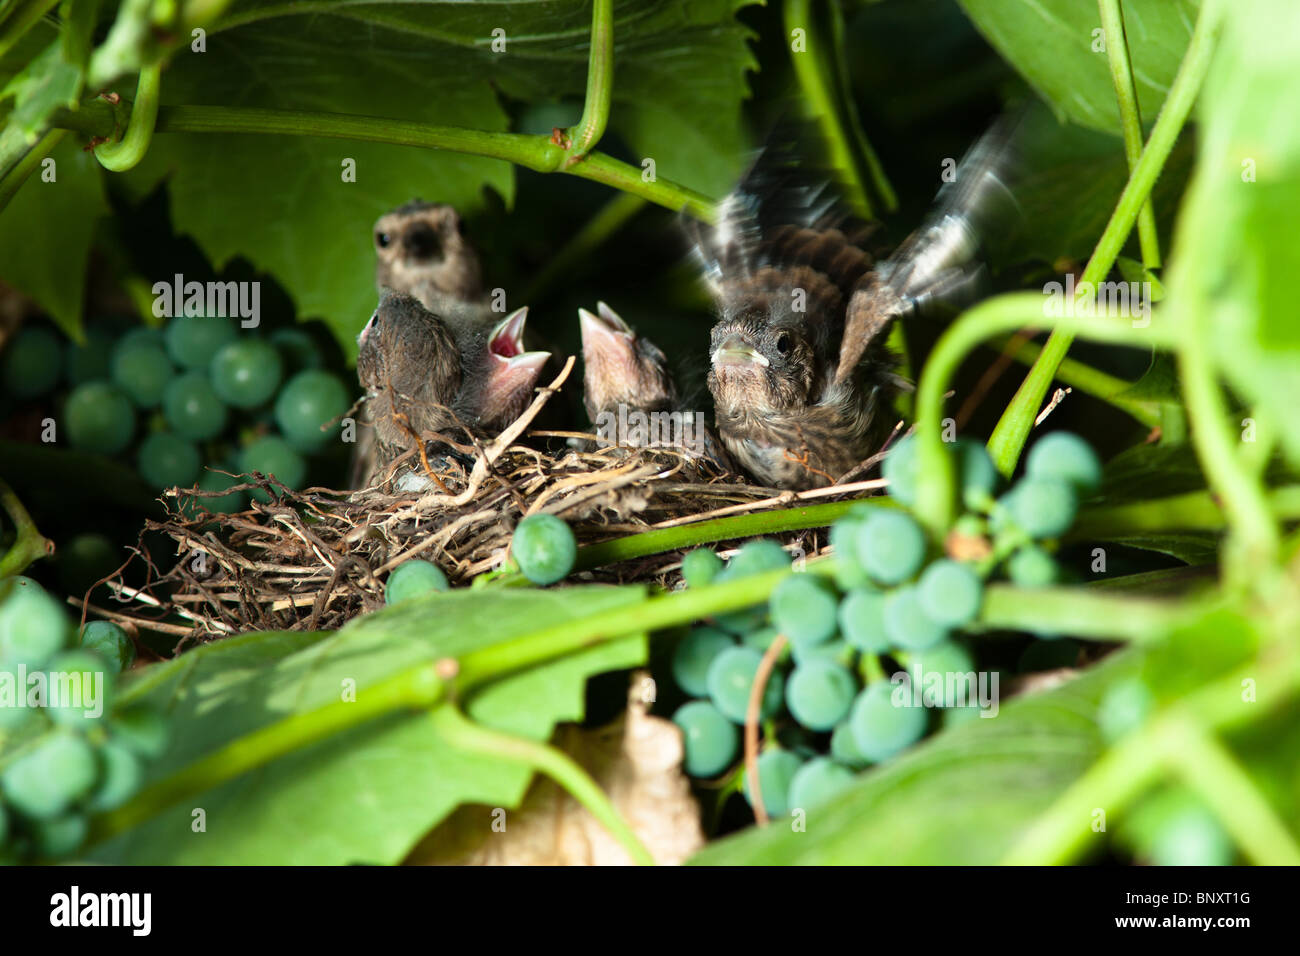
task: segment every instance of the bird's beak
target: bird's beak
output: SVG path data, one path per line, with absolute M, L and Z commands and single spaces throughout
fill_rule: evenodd
M 587 361 L 602 358 L 608 361 L 621 360 L 626 362 L 626 356 L 630 354 L 634 333 L 628 324 L 604 302 L 599 302 L 597 315 L 583 308 L 579 308 L 580 328 L 584 357 Z
M 725 339 L 721 345 L 713 352 L 711 360 L 715 367 L 758 366 L 767 368 L 769 361 L 762 355 L 738 333 L 734 333 Z
M 366 341 L 369 335 L 377 323 L 378 313 L 376 310 L 358 335 L 357 340 L 358 348 L 364 347 Z
M 523 336 L 528 310 L 526 306 L 511 313 L 493 329 L 489 342 L 489 351 L 495 356 L 505 359 L 519 356 L 524 353 Z

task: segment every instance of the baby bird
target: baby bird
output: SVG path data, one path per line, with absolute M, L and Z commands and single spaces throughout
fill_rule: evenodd
M 536 377 L 550 353 L 524 351 L 521 341 L 527 309 L 520 309 L 503 319 L 488 335 L 465 335 L 460 343 L 445 319 L 427 310 L 415 297 L 388 291 L 358 338 L 358 380 L 367 393 L 377 446 L 377 464 L 382 467 L 428 433 L 444 433 L 463 426 L 476 433 L 495 433 L 514 421 L 531 400 Z
M 663 351 L 637 332 L 604 302 L 598 302 L 597 314 L 579 308 L 584 366 L 584 404 L 591 422 L 605 441 L 633 447 L 666 446 L 699 458 L 707 458 L 722 471 L 730 470 L 724 451 L 707 427 L 702 413 L 684 410 Z
M 891 257 L 877 264 L 860 246 L 869 229 L 852 224 L 827 179 L 815 180 L 776 149 L 765 150 L 737 189 L 722 202 L 718 224 L 711 232 L 697 229 L 695 248 L 720 316 L 711 333 L 709 384 L 721 439 L 737 461 L 764 485 L 802 490 L 831 484 L 879 449 L 893 423 L 888 408 L 892 395 L 909 385 L 895 373 L 896 359 L 885 344 L 891 322 L 934 300 L 952 301 L 972 290 L 980 238 L 1009 199 L 1002 181 L 1007 154 L 1005 130 L 997 127 L 959 164 L 955 186 L 941 191 L 935 213 Z
M 373 231 L 376 254 L 376 286 L 415 296 L 428 309 L 452 324 L 487 324 L 491 315 L 483 288 L 481 264 L 478 252 L 466 237 L 464 224 L 457 211 L 450 205 L 426 202 L 416 199 L 378 218 Z

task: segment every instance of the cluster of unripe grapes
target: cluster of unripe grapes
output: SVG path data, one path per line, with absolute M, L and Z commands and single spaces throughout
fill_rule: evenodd
M 0 580 L 0 737 L 15 741 L 0 766 L 0 862 L 54 859 L 74 854 L 87 837 L 89 815 L 118 808 L 140 790 L 146 762 L 159 756 L 166 744 L 167 728 L 162 714 L 141 704 L 113 710 L 113 686 L 118 674 L 134 662 L 134 645 L 124 630 L 111 622 L 94 621 L 77 632 L 60 603 L 30 578 L 15 576 Z
M 717 616 L 693 628 L 676 646 L 671 663 L 673 682 L 691 699 L 673 715 L 684 735 L 686 771 L 696 778 L 715 778 L 737 765 L 751 692 L 764 657 L 779 633 L 786 639 L 763 688 L 758 718 L 768 742 L 757 760 L 763 806 L 773 817 L 824 802 L 849 784 L 857 770 L 893 757 L 923 738 L 930 724 L 927 706 L 938 708 L 946 722 L 974 714 L 975 700 L 949 699 L 953 682 L 935 699 L 914 692 L 925 674 L 975 674 L 975 661 L 959 634 L 979 615 L 986 581 L 1001 573 L 1023 587 L 1040 587 L 1057 581 L 1061 572 L 1049 548 L 1072 524 L 1079 498 L 1097 489 L 1101 467 L 1090 447 L 1075 436 L 1058 432 L 1039 441 L 1028 456 L 1025 477 L 997 498 L 999 477 L 982 444 L 959 440 L 951 448 L 966 510 L 945 542 L 933 542 L 906 508 L 916 502 L 916 447 L 909 437 L 892 450 L 883 467 L 896 508 L 885 502 L 859 505 L 831 526 L 832 572 L 794 573 L 777 584 L 766 606 Z M 681 573 L 690 588 L 790 567 L 791 558 L 775 540 L 749 541 L 726 563 L 712 550 L 696 550 L 684 556 Z M 787 720 L 795 725 L 794 746 L 782 744 L 773 729 Z M 885 661 L 897 663 L 908 680 L 888 676 Z
M 238 474 L 259 471 L 295 488 L 307 478 L 308 460 L 338 438 L 339 426 L 323 432 L 321 426 L 343 415 L 353 403 L 352 390 L 336 375 L 322 368 L 325 359 L 309 334 L 296 327 L 280 328 L 265 336 L 231 318 L 184 316 L 171 319 L 162 328 L 138 327 L 116 337 L 103 325 L 89 325 L 84 346 L 67 340 L 50 327 L 28 322 L 0 356 L 0 379 L 9 398 L 21 401 L 40 399 L 64 388 L 55 417 L 55 441 L 89 452 L 113 456 L 128 454 L 144 481 L 157 488 L 198 486 L 201 490 L 223 490 L 240 481 L 204 467 Z M 229 513 L 247 506 L 243 492 L 202 499 L 207 510 Z

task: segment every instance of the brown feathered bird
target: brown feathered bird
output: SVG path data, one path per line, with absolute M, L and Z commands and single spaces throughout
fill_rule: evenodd
M 896 359 L 885 344 L 890 323 L 936 299 L 954 303 L 969 295 L 978 274 L 979 239 L 1015 205 L 1004 185 L 1009 157 L 1007 128 L 998 126 L 959 164 L 954 187 L 945 187 L 930 218 L 887 259 L 877 264 L 863 246 L 872 229 L 849 219 L 830 179 L 805 170 L 789 148 L 767 147 L 734 192 L 723 201 L 717 226 L 695 230 L 695 250 L 720 316 L 711 333 L 708 384 L 714 398 L 717 429 L 731 455 L 762 484 L 800 490 L 832 484 L 879 449 L 894 422 L 888 406 L 896 390 L 910 386 L 895 373 Z
M 596 313 L 579 308 L 579 315 L 584 367 L 584 404 L 590 420 L 603 440 L 630 447 L 670 447 L 693 456 L 708 459 L 722 471 L 730 470 L 724 451 L 709 429 L 702 413 L 684 408 L 665 354 L 651 341 L 638 333 L 607 304 L 599 301 Z
M 516 418 L 531 400 L 537 371 L 550 353 L 523 351 L 521 339 L 527 308 L 508 315 L 487 335 L 468 336 L 459 342 L 445 319 L 427 310 L 415 297 L 390 291 L 384 294 L 376 310 L 358 338 L 358 379 L 367 393 L 376 434 L 382 446 L 409 445 L 413 433 L 442 432 L 461 427 L 484 433 L 499 429 Z

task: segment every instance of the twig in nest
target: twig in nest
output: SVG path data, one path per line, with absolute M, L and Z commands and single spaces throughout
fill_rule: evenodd
M 745 771 L 749 783 L 751 803 L 758 826 L 765 826 L 770 820 L 763 802 L 757 764 L 758 752 L 758 728 L 762 701 L 767 684 L 776 662 L 787 642 L 784 634 L 778 634 L 772 641 L 762 658 L 756 672 L 748 701 L 744 730 L 744 749 Z

